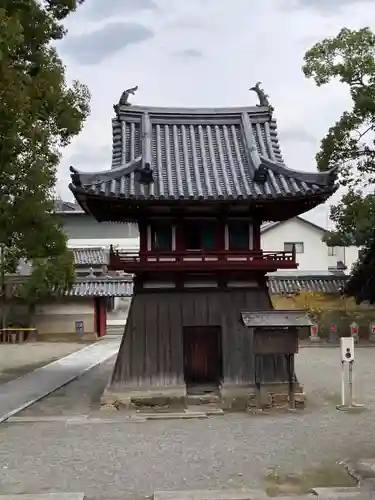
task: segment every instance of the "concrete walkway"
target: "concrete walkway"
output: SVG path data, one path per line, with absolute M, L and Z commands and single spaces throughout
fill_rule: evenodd
M 105 361 L 117 353 L 120 345 L 120 339 L 105 339 L 91 345 L 16 379 L 4 384 L 0 385 L 0 423 L 61 387 L 65 385 L 97 365 Z

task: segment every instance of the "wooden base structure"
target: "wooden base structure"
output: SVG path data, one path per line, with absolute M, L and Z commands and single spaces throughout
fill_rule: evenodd
M 287 394 L 290 378 L 286 355 L 255 355 L 253 349 L 253 331 L 245 326 L 241 318 L 241 311 L 273 310 L 266 285 L 252 288 L 183 291 L 157 290 L 138 293 L 133 297 L 124 334 L 110 383 L 103 396 L 103 403 L 110 404 L 116 402 L 128 407 L 145 405 L 186 406 L 189 394 L 216 393 L 226 408 L 237 407 L 239 399 L 244 402 L 241 406 L 269 406 L 270 395 Z M 302 392 L 299 386 L 295 392 Z

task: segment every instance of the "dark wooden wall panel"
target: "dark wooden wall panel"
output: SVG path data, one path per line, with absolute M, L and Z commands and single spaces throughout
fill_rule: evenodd
M 174 291 L 141 293 L 133 297 L 124 334 L 112 377 L 112 386 L 125 385 L 131 388 L 146 389 L 150 387 L 184 385 L 183 360 L 183 326 L 220 326 L 222 335 L 224 384 L 255 384 L 255 370 L 263 382 L 268 381 L 273 382 L 282 381 L 287 376 L 286 367 L 283 357 L 272 356 L 265 359 L 257 359 L 257 368 L 252 348 L 252 330 L 244 326 L 241 319 L 241 311 L 273 309 L 268 293 L 268 289 L 258 288 L 231 290 Z

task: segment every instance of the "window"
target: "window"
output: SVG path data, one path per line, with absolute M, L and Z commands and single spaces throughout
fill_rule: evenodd
M 172 251 L 172 225 L 164 223 L 158 223 L 152 225 L 151 236 L 152 236 L 151 247 L 152 250 L 163 251 Z
M 337 247 L 333 246 L 334 247 L 330 246 L 328 248 L 328 256 L 337 256 Z
M 300 254 L 304 253 L 304 243 L 302 242 L 284 242 L 284 251 L 287 252 L 292 252 L 294 246 L 296 254 Z
M 228 224 L 228 250 L 244 250 L 249 249 L 250 244 L 250 236 L 249 231 L 250 227 L 248 221 L 233 221 Z
M 184 229 L 185 249 L 188 250 L 213 250 L 215 247 L 216 229 L 216 225 L 212 223 L 203 221 L 199 223 L 195 222 L 190 222 L 185 225 Z

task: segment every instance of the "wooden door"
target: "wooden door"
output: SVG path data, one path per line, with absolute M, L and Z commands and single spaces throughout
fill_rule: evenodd
M 184 327 L 184 367 L 185 381 L 188 385 L 209 384 L 219 385 L 222 377 L 222 354 L 221 331 L 220 327 L 204 326 L 199 327 Z

